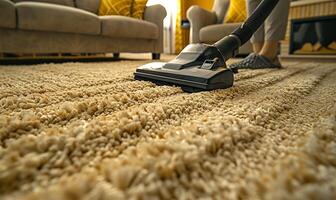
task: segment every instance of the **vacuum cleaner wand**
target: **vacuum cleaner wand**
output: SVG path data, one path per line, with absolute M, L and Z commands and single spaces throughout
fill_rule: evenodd
M 145 80 L 154 82 L 158 84 L 173 85 L 181 86 L 184 91 L 191 92 L 196 92 L 204 90 L 210 90 L 222 88 L 227 88 L 232 86 L 234 81 L 234 73 L 238 73 L 236 69 L 227 69 L 225 62 L 229 59 L 233 57 L 238 53 L 239 47 L 246 43 L 256 31 L 263 23 L 277 4 L 279 0 L 263 0 L 250 17 L 238 28 L 228 36 L 224 37 L 213 45 L 201 44 L 190 44 L 173 60 L 167 63 L 152 63 L 139 67 L 134 74 L 136 80 Z

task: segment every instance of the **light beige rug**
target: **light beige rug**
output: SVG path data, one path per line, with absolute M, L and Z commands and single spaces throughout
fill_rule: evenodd
M 236 76 L 235 86 L 229 89 L 189 94 L 181 92 L 179 87 L 157 86 L 148 82 L 133 81 L 133 72 L 137 66 L 151 60 L 125 61 L 101 63 L 74 63 L 0 67 L 0 199 L 46 199 L 50 200 L 83 199 L 91 200 L 126 199 L 336 199 L 336 64 L 300 63 L 285 63 L 285 69 L 243 70 Z

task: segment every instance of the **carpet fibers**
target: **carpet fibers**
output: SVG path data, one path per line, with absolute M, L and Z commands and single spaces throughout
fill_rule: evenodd
M 132 74 L 137 66 L 150 60 L 126 60 L 106 63 L 74 63 L 27 66 L 0 66 L 0 199 L 45 199 L 52 200 L 83 199 L 87 200 L 128 199 L 312 199 L 336 199 L 336 65 L 332 63 L 285 63 L 285 69 L 242 70 L 237 75 L 234 87 L 224 90 L 186 94 L 179 87 L 157 86 L 149 82 L 134 81 Z

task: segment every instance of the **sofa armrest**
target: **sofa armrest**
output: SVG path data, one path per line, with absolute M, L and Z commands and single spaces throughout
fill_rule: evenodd
M 217 17 L 215 13 L 216 12 L 211 12 L 202 8 L 198 6 L 193 6 L 189 8 L 187 12 L 187 17 L 190 22 L 191 26 L 190 35 L 190 43 L 199 43 L 200 41 L 199 35 L 200 29 L 204 27 L 209 25 L 214 24 L 217 22 Z
M 157 51 L 152 53 L 162 53 L 163 51 L 163 21 L 167 14 L 166 10 L 162 5 L 156 4 L 158 5 L 154 5 L 146 7 L 144 15 L 144 20 L 151 22 L 157 25 L 159 29 L 159 35 L 158 40 L 155 45 L 155 51 Z

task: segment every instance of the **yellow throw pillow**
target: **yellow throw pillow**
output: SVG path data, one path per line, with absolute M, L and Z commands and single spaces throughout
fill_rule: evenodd
M 144 15 L 144 13 L 146 6 L 148 0 L 133 0 L 131 14 L 132 17 L 139 19 L 143 19 Z
M 246 19 L 247 15 L 246 4 L 246 0 L 230 0 L 230 4 L 229 9 L 224 21 L 226 23 L 244 22 Z
M 101 0 L 99 10 L 98 15 L 102 16 L 105 15 L 118 15 L 127 16 L 131 16 L 131 11 L 132 1 L 134 0 Z

